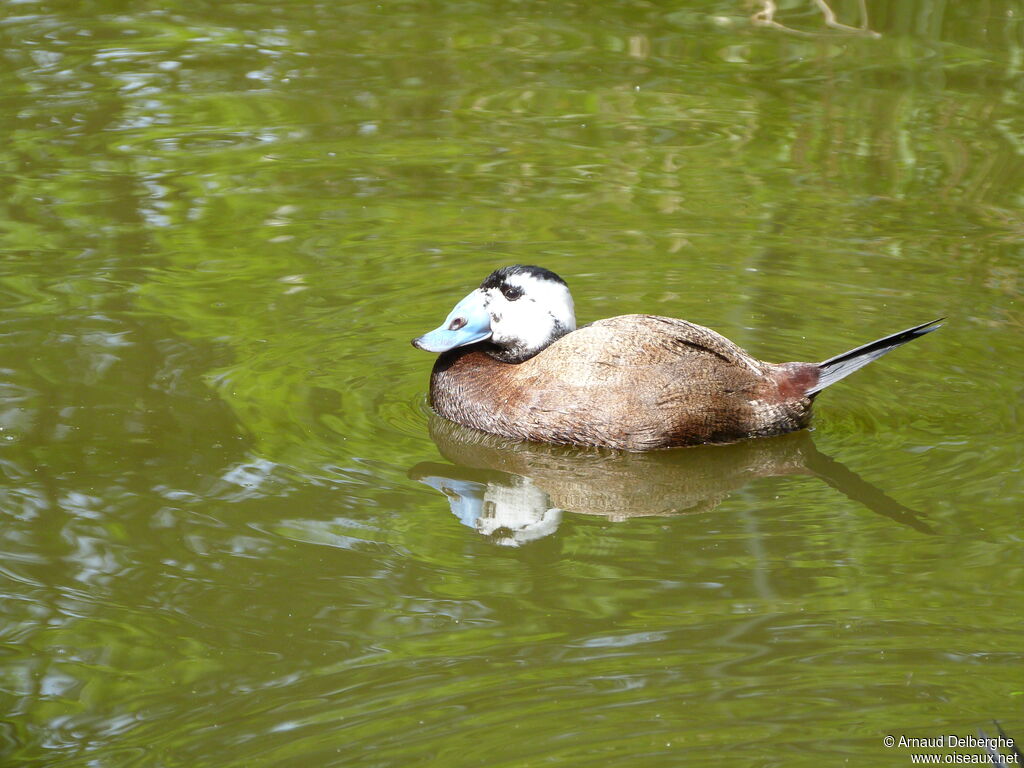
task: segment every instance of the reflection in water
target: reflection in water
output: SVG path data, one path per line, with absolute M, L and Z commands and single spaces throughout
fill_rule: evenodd
M 731 493 L 755 478 L 797 474 L 816 476 L 836 490 L 877 513 L 925 533 L 934 533 L 915 511 L 903 506 L 837 461 L 818 451 L 808 430 L 769 439 L 752 440 L 726 446 L 701 446 L 675 450 L 635 453 L 518 442 L 464 428 L 432 414 L 430 426 L 432 438 L 451 465 L 423 461 L 410 470 L 411 477 L 447 495 L 453 513 L 465 525 L 503 545 L 517 546 L 555 532 L 563 511 L 603 516 L 614 521 L 643 516 L 662 516 L 712 511 Z
M 424 462 L 412 470 L 416 479 L 442 492 L 448 497 L 452 512 L 467 526 L 503 545 L 517 546 L 553 533 L 561 522 L 561 510 L 552 506 L 551 498 L 528 477 L 502 472 L 480 471 Z
M 875 38 L 882 36 L 869 28 L 868 11 L 865 0 L 860 0 L 860 21 L 859 26 L 855 27 L 843 23 L 838 20 L 835 11 L 823 0 L 814 0 L 823 16 L 825 26 L 843 33 L 863 35 Z M 775 0 L 760 0 L 760 8 L 752 15 L 751 20 L 755 25 L 768 27 L 792 34 L 812 36 L 813 33 L 800 30 L 787 26 L 776 19 L 775 14 L 778 9 Z

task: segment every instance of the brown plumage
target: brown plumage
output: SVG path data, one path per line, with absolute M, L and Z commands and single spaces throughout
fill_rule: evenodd
M 478 289 L 457 305 L 442 327 L 413 341 L 419 348 L 442 352 L 432 371 L 429 400 L 438 414 L 460 424 L 515 439 L 605 447 L 638 451 L 703 443 L 719 443 L 786 433 L 808 425 L 812 401 L 818 391 L 898 346 L 938 327 L 932 322 L 887 337 L 821 363 L 798 362 L 775 364 L 759 361 L 716 332 L 682 320 L 642 314 L 613 317 L 576 330 L 571 299 L 563 281 L 554 274 L 534 267 L 514 267 L 496 271 Z M 517 336 L 516 323 L 524 330 Z
M 535 356 L 517 364 L 502 363 L 477 347 L 459 348 L 441 355 L 434 367 L 430 384 L 431 404 L 440 415 L 461 424 L 508 437 L 545 442 L 602 446 L 637 451 L 673 446 L 734 441 L 743 438 L 779 434 L 804 427 L 810 415 L 811 399 L 802 393 L 819 380 L 815 364 L 797 363 L 775 365 L 758 361 L 718 333 L 682 320 L 648 315 L 625 315 L 596 322 L 559 339 Z

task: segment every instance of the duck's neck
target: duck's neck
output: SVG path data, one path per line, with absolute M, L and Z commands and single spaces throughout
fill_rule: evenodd
M 515 378 L 514 374 L 518 367 L 506 364 L 486 353 L 483 344 L 477 344 L 444 353 L 438 357 L 431 374 L 430 391 L 430 404 L 438 414 L 452 421 L 493 433 L 504 433 L 500 426 L 508 417 L 508 409 L 500 407 L 503 392 L 507 399 L 509 392 L 508 386 Z

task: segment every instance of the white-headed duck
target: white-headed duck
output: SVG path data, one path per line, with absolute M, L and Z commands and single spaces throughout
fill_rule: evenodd
M 440 327 L 413 340 L 414 347 L 440 354 L 432 371 L 429 401 L 438 414 L 457 423 L 510 438 L 553 443 L 608 447 L 636 451 L 705 443 L 721 443 L 785 433 L 807 426 L 813 399 L 823 389 L 906 342 L 939 328 L 939 319 L 885 337 L 819 363 L 793 362 L 776 364 L 759 361 L 715 331 L 679 319 L 643 314 L 616 316 L 576 329 L 573 301 L 565 281 L 551 271 L 535 266 L 508 266 L 495 271 L 455 307 Z

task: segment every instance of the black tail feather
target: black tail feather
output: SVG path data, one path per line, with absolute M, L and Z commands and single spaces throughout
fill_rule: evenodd
M 894 349 L 914 339 L 938 329 L 943 317 L 882 338 L 861 346 L 819 363 L 820 376 L 818 383 L 807 392 L 808 395 L 813 395 Z

